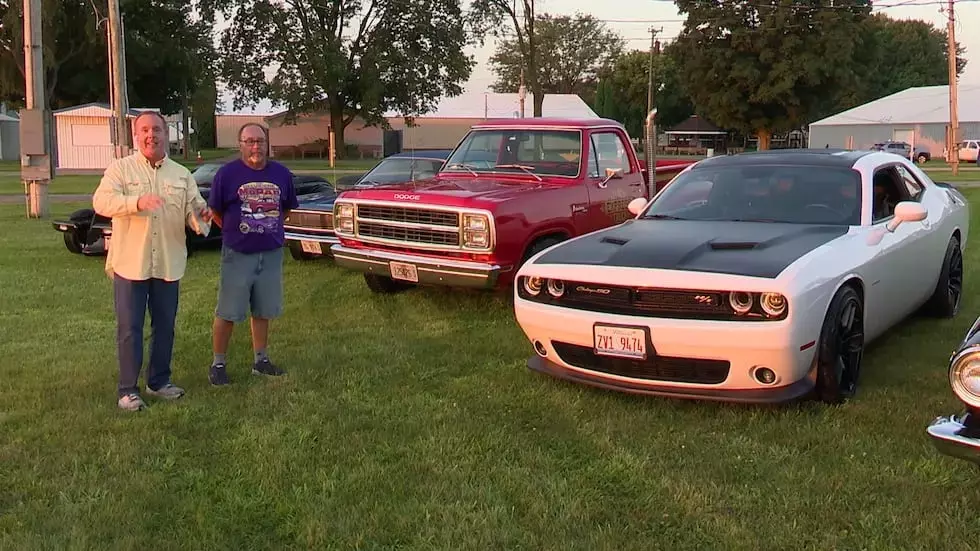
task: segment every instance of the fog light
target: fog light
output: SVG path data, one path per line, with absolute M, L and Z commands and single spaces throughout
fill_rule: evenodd
M 765 367 L 759 367 L 755 369 L 754 376 L 756 380 L 762 384 L 767 385 L 773 384 L 776 380 L 776 375 L 772 369 Z

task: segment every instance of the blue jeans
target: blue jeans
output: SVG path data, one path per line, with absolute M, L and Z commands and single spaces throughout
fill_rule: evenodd
M 217 305 L 215 311 L 217 318 L 236 323 L 244 322 L 250 311 L 252 317 L 262 319 L 273 319 L 281 316 L 283 309 L 283 248 L 248 254 L 223 246 L 222 251 Z
M 143 328 L 147 307 L 150 313 L 151 327 L 150 359 L 147 376 L 147 385 L 152 389 L 156 390 L 170 382 L 172 353 L 174 344 L 175 320 L 178 307 L 179 281 L 169 282 L 159 279 L 131 281 L 114 274 L 113 280 L 115 309 L 117 320 L 117 343 L 119 367 L 118 393 L 120 397 L 127 394 L 138 392 L 138 380 L 143 362 Z

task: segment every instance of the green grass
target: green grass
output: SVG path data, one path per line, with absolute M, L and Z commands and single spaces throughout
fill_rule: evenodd
M 946 379 L 947 357 L 980 308 L 978 245 L 972 240 L 966 255 L 966 292 L 962 313 L 952 321 L 913 318 L 868 350 L 858 398 L 843 406 L 749 407 L 630 396 L 569 384 L 528 371 L 524 361 L 533 352 L 516 323 L 504 294 L 418 290 L 394 296 L 372 296 L 359 276 L 324 262 L 285 261 L 287 314 L 273 325 L 271 355 L 290 373 L 278 380 L 248 376 L 250 352 L 246 327 L 237 327 L 229 357 L 233 386 L 214 390 L 206 380 L 219 254 L 202 250 L 191 257 L 182 287 L 174 361 L 175 378 L 189 393 L 176 403 L 151 402 L 150 410 L 133 415 L 115 408 L 116 371 L 111 286 L 102 270 L 104 259 L 69 255 L 47 221 L 27 220 L 18 206 L 0 206 L 0 290 L 0 436 L 0 549 L 167 547 L 171 548 L 714 549 L 974 549 L 979 536 L 980 473 L 934 451 L 923 430 L 934 417 L 960 410 Z M 53 204 L 53 216 L 67 214 L 79 204 Z M 966 190 L 976 206 L 980 191 Z

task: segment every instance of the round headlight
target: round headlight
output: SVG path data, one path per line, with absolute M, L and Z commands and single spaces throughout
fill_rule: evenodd
M 753 303 L 753 298 L 751 294 L 746 292 L 732 292 L 729 296 L 729 301 L 730 305 L 737 314 L 744 314 L 750 311 Z
M 525 277 L 523 285 L 527 293 L 533 296 L 537 296 L 541 292 L 543 283 L 542 278 L 535 276 Z
M 564 292 L 564 284 L 562 280 L 550 279 L 547 285 L 549 294 L 555 298 L 558 298 L 562 296 Z
M 763 293 L 760 300 L 763 311 L 768 315 L 772 317 L 778 317 L 785 313 L 787 305 L 787 301 L 783 295 L 776 293 Z
M 980 348 L 972 347 L 957 354 L 952 360 L 950 366 L 950 381 L 953 391 L 960 400 L 973 407 L 980 407 Z

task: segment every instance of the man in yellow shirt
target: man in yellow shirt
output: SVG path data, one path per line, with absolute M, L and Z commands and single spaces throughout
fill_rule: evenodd
M 115 312 L 117 320 L 117 348 L 119 367 L 118 406 L 125 410 L 136 411 L 146 407 L 137 387 L 143 363 L 143 325 L 147 306 L 150 312 L 152 335 L 146 385 L 146 393 L 165 399 L 179 399 L 185 391 L 171 382 L 171 364 L 180 280 L 184 274 L 187 256 L 185 226 L 204 236 L 210 232 L 211 213 L 189 170 L 167 156 L 169 130 L 163 116 L 154 111 L 144 111 L 132 122 L 137 151 L 124 158 L 114 160 L 107 168 L 93 198 L 94 210 L 100 215 L 112 218 L 112 236 L 105 267 L 106 273 L 113 282 Z

